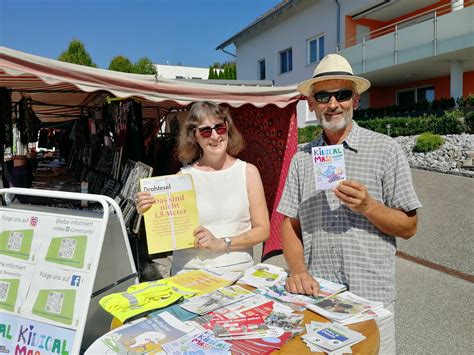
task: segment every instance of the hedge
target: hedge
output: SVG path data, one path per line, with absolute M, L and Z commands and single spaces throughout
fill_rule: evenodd
M 420 135 L 425 132 L 429 132 L 440 135 L 468 133 L 474 134 L 474 111 L 465 114 L 460 110 L 453 110 L 451 111 L 445 111 L 443 116 L 429 115 L 424 115 L 416 117 L 389 117 L 366 120 L 356 120 L 360 126 L 380 133 L 387 134 L 393 137 L 402 136 Z M 312 141 L 316 136 L 320 134 L 322 130 L 320 126 L 308 126 L 303 128 L 298 128 L 298 143 L 306 143 Z M 463 121 L 462 116 L 465 116 Z

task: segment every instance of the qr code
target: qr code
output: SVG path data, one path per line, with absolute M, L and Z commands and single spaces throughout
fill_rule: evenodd
M 75 250 L 76 246 L 76 240 L 72 239 L 62 239 L 61 241 L 61 245 L 59 249 L 58 256 L 61 258 L 70 259 L 74 257 Z
M 5 302 L 8 296 L 10 286 L 10 282 L 0 281 L 0 302 Z
M 60 292 L 56 292 L 52 291 L 48 294 L 45 310 L 45 311 L 51 313 L 60 314 L 62 309 L 64 298 L 64 294 Z
M 10 233 L 8 241 L 7 249 L 13 251 L 20 251 L 24 235 L 22 232 L 16 232 L 14 231 Z

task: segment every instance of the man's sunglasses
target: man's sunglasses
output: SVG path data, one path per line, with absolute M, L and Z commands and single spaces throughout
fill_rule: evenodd
M 331 97 L 334 97 L 338 102 L 342 102 L 350 100 L 353 96 L 353 91 L 349 89 L 342 89 L 344 90 L 339 90 L 334 92 L 320 91 L 313 94 L 314 99 L 318 102 L 321 103 L 328 103 L 331 99 Z
M 222 122 L 224 123 L 219 123 L 215 125 L 212 127 L 208 126 L 202 127 L 198 127 L 197 129 L 202 138 L 210 138 L 214 129 L 218 135 L 224 135 L 227 131 L 227 126 L 226 122 Z

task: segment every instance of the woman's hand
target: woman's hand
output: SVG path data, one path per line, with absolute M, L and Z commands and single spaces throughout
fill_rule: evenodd
M 226 251 L 227 246 L 224 240 L 216 238 L 209 230 L 201 226 L 199 226 L 194 230 L 193 234 L 195 238 L 194 244 L 195 248 L 212 250 L 213 251 Z
M 138 192 L 136 196 L 136 206 L 137 212 L 141 215 L 142 215 L 151 208 L 152 205 L 156 202 L 155 198 L 151 195 L 151 193 L 147 191 L 148 192 Z

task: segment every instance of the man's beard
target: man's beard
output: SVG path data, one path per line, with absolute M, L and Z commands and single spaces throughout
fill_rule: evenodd
M 340 119 L 327 121 L 325 120 L 323 112 L 319 118 L 317 114 L 316 115 L 317 119 L 320 125 L 323 129 L 326 129 L 335 132 L 339 131 L 346 128 L 351 122 L 353 117 L 353 107 L 351 106 L 347 111 L 343 111 L 342 113 L 342 117 Z

